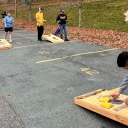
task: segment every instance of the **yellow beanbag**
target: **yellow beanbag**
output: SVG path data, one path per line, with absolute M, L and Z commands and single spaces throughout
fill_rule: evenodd
M 99 99 L 99 102 L 108 102 L 112 99 L 109 97 L 103 97 Z
M 107 103 L 107 102 L 100 105 L 103 107 L 109 109 L 114 106 L 112 103 Z

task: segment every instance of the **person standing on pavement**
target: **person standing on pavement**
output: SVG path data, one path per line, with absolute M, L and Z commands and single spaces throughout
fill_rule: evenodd
M 39 7 L 39 12 L 37 13 L 36 14 L 37 27 L 38 37 L 38 41 L 41 41 L 42 43 L 42 36 L 44 32 L 44 21 L 47 21 L 45 20 L 44 20 L 43 11 L 42 13 L 43 9 L 42 7 Z
M 67 27 L 66 23 L 68 22 L 67 17 L 67 16 L 64 12 L 64 10 L 60 10 L 60 14 L 57 16 L 56 21 L 59 25 L 60 31 L 60 38 L 63 39 L 63 30 L 64 32 L 64 39 L 65 41 L 69 41 L 67 37 Z
M 8 38 L 7 37 L 8 32 L 9 34 L 9 40 L 10 38 L 9 42 L 12 43 L 12 33 L 13 29 L 12 25 L 14 24 L 14 18 L 12 17 L 10 11 L 9 13 L 8 11 L 7 16 L 5 16 L 4 21 L 5 30 L 4 39 Z

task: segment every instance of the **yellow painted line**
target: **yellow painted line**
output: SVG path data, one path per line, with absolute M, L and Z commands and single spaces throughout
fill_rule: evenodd
M 39 51 L 40 54 L 51 54 L 49 52 L 45 51 L 41 52 L 43 51 Z
M 49 43 L 47 44 L 37 44 L 24 46 L 13 47 L 13 49 L 28 48 L 31 47 L 42 46 L 47 45 L 51 45 L 64 44 L 62 43 Z M 21 38 L 16 38 L 19 39 Z M 69 43 L 68 41 L 67 43 Z M 71 41 L 70 40 L 70 42 L 71 42 Z M 22 43 L 23 43 L 23 42 L 22 41 Z M 65 41 L 65 43 L 66 43 L 66 42 Z
M 56 59 L 45 60 L 36 62 L 37 64 L 40 63 L 48 62 L 58 60 L 64 59 L 62 58 L 54 58 Z
M 15 38 L 12 40 L 22 39 L 33 38 L 37 38 L 33 36 L 32 37 L 28 37 L 22 38 L 24 37 L 19 38 Z
M 98 51 L 92 52 L 82 53 L 69 56 L 72 57 L 84 55 L 90 54 L 99 53 L 110 51 L 120 49 L 118 48 L 112 48 L 114 49 L 109 49 Z
M 15 49 L 22 48 L 26 48 L 36 46 L 40 46 L 40 44 L 35 44 L 37 45 L 32 45 L 24 46 L 16 47 L 12 47 Z
M 29 45 L 25 46 L 13 47 L 13 49 L 15 49 L 26 48 L 39 46 L 49 45 L 53 45 L 51 44 L 37 44 L 33 45 Z
M 51 45 L 64 44 L 62 43 L 49 43 L 47 44 L 37 44 L 24 46 L 13 47 L 13 49 L 28 48 L 31 47 L 42 46 L 47 45 Z
M 47 62 L 53 62 L 51 61 L 61 60 L 66 58 L 78 56 L 83 55 L 93 54 L 105 52 L 114 50 L 118 50 L 120 48 L 112 48 L 114 49 L 109 49 L 98 51 L 93 52 L 89 52 L 78 54 L 73 55 L 69 56 L 66 56 L 61 58 L 57 58 L 46 60 L 44 60 L 36 62 L 36 64 Z
M 68 56 L 64 56 L 66 57 L 62 57 L 63 59 L 68 58 L 70 57 Z

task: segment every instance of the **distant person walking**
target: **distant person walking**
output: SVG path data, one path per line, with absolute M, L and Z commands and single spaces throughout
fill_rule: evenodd
M 9 34 L 9 40 L 10 38 L 9 42 L 12 43 L 12 35 L 13 29 L 12 25 L 14 24 L 14 18 L 12 17 L 10 11 L 9 13 L 8 11 L 7 16 L 5 16 L 4 21 L 5 30 L 4 39 L 8 38 L 7 37 L 8 32 Z
M 60 38 L 63 39 L 63 30 L 64 32 L 64 39 L 65 41 L 69 41 L 67 37 L 67 27 L 66 23 L 68 22 L 67 17 L 67 16 L 64 12 L 64 10 L 60 10 L 60 14 L 57 16 L 56 21 L 59 25 L 60 31 Z
M 38 37 L 38 41 L 41 41 L 42 43 L 42 36 L 44 32 L 44 21 L 47 21 L 45 20 L 44 20 L 43 11 L 42 13 L 43 9 L 42 7 L 39 7 L 39 12 L 37 13 L 36 14 L 37 27 Z

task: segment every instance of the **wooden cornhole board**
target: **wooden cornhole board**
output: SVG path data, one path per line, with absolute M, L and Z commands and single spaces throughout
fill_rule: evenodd
M 4 39 L 0 39 L 0 50 L 4 50 L 12 48 L 12 46 L 8 41 Z
M 43 35 L 43 37 L 44 39 L 49 41 L 53 43 L 63 43 L 64 41 L 64 40 L 52 34 L 48 34 L 50 35 Z
M 117 87 L 116 89 L 110 90 L 104 90 L 102 89 L 96 90 L 92 92 L 82 95 L 78 96 L 74 98 L 74 102 L 75 104 L 90 110 L 102 115 L 109 118 L 121 123 L 128 126 L 128 107 L 124 102 L 120 104 L 114 104 L 114 106 L 109 109 L 105 108 L 103 108 L 103 107 L 99 105 L 103 103 L 101 102 L 99 102 L 99 98 L 102 97 L 107 96 L 112 93 L 117 91 L 118 89 Z M 124 101 L 127 96 L 128 98 L 128 96 L 121 94 L 118 99 L 118 100 L 122 100 Z

